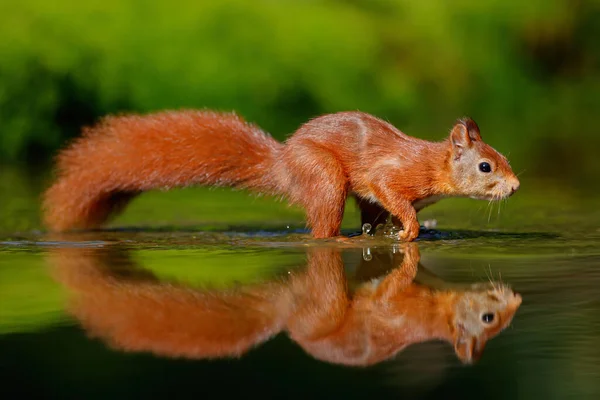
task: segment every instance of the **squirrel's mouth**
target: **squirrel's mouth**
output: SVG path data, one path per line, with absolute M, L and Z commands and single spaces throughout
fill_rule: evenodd
M 497 195 L 493 194 L 486 194 L 484 195 L 476 195 L 468 196 L 472 199 L 479 200 L 494 201 L 503 199 L 506 197 L 501 197 Z
M 497 201 L 506 199 L 512 196 L 516 191 L 517 190 L 512 190 L 502 193 L 487 193 L 483 195 L 479 195 L 469 196 L 472 198 L 478 200 Z

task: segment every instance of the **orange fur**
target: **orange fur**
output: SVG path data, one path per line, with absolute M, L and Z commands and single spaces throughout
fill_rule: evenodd
M 304 124 L 283 144 L 236 115 L 204 111 L 166 111 L 143 116 L 129 115 L 104 118 L 97 126 L 86 129 L 81 137 L 60 153 L 57 160 L 58 178 L 44 195 L 44 221 L 54 231 L 97 227 L 123 208 L 130 199 L 144 191 L 198 185 L 237 187 L 283 197 L 305 209 L 308 224 L 315 238 L 339 236 L 347 196 L 354 195 L 361 209 L 362 223 L 370 223 L 374 227 L 391 215 L 403 228 L 399 238 L 411 241 L 419 235 L 419 225 L 416 214 L 420 209 L 445 197 L 462 196 L 495 200 L 509 196 L 517 190 L 519 182 L 504 157 L 482 141 L 477 125 L 470 119 L 458 120 L 446 141 L 430 142 L 407 136 L 391 125 L 371 115 L 359 112 L 343 112 L 321 116 Z M 489 162 L 494 170 L 488 174 L 479 173 L 476 166 L 483 161 Z
M 435 277 L 430 284 L 416 283 L 419 254 L 415 244 L 408 244 L 402 261 L 397 253 L 383 261 L 385 269 L 392 269 L 382 277 L 359 285 L 356 290 L 350 290 L 339 248 L 313 248 L 309 251 L 307 268 L 285 280 L 278 280 L 227 290 L 202 290 L 179 284 L 158 281 L 151 274 L 138 270 L 132 262 L 106 253 L 107 249 L 54 249 L 50 254 L 56 277 L 73 293 L 72 311 L 91 336 L 100 338 L 115 348 L 127 351 L 149 351 L 162 356 L 196 358 L 237 357 L 282 331 L 316 359 L 345 365 L 366 366 L 388 359 L 410 344 L 433 340 L 445 340 L 453 345 L 457 356 L 464 364 L 479 360 L 487 342 L 509 325 L 521 302 L 521 297 L 504 284 L 470 285 L 448 284 Z M 496 318 L 490 323 L 482 323 L 481 315 L 491 312 Z M 112 266 L 120 259 L 119 268 Z

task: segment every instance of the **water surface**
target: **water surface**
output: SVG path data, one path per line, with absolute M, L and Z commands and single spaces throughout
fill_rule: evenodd
M 308 272 L 311 253 L 338 254 L 350 292 L 366 282 L 376 282 L 401 267 L 403 248 L 391 240 L 356 235 L 349 244 L 312 240 L 303 228 L 302 212 L 271 200 L 225 190 L 192 189 L 168 193 L 150 193 L 139 198 L 103 231 L 60 235 L 47 234 L 39 223 L 39 180 L 9 179 L 5 170 L 0 207 L 0 361 L 4 391 L 56 398 L 206 397 L 209 391 L 223 395 L 303 398 L 307 396 L 361 398 L 376 396 L 387 398 L 597 398 L 600 390 L 600 215 L 596 206 L 598 198 L 580 198 L 555 192 L 550 202 L 524 190 L 499 209 L 477 201 L 460 199 L 444 201 L 422 212 L 421 220 L 436 219 L 436 230 L 424 230 L 416 245 L 420 253 L 419 277 L 434 276 L 447 283 L 468 284 L 502 281 L 521 294 L 523 301 L 510 326 L 488 342 L 480 359 L 472 365 L 461 364 L 451 344 L 438 340 L 411 345 L 396 355 L 367 366 L 354 366 L 321 360 L 283 330 L 264 331 L 234 357 L 206 353 L 206 347 L 194 346 L 194 326 L 204 309 L 191 310 L 163 335 L 175 335 L 174 344 L 188 343 L 184 350 L 157 346 L 147 337 L 160 334 L 156 326 L 139 337 L 129 331 L 119 331 L 125 326 L 149 326 L 140 316 L 147 311 L 119 308 L 118 295 L 152 285 L 151 293 L 172 287 L 181 288 L 196 299 L 199 293 L 251 292 L 257 287 L 270 287 L 273 293 L 280 293 L 290 279 Z M 186 295 L 170 294 L 169 301 L 157 300 L 155 313 L 170 316 L 182 310 L 173 304 L 187 305 Z M 357 213 L 350 202 L 344 224 L 345 234 L 357 233 Z M 238 310 L 240 316 L 250 318 L 251 313 Z M 335 293 L 324 285 L 323 294 Z

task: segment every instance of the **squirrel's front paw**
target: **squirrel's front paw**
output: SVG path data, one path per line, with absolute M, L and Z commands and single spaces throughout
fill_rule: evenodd
M 404 224 L 404 228 L 399 234 L 399 238 L 404 241 L 412 241 L 416 239 L 418 237 L 420 229 L 420 226 L 417 220 L 412 223 L 408 224 Z

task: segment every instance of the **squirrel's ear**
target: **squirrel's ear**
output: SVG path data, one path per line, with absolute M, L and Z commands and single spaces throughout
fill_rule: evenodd
M 451 142 L 457 156 L 460 156 L 462 149 L 470 146 L 472 142 L 481 140 L 479 128 L 475 122 L 470 118 L 463 118 L 458 120 L 452 129 L 450 135 Z
M 481 340 L 475 337 L 466 335 L 463 329 L 459 328 L 454 338 L 454 347 L 455 353 L 462 363 L 468 364 L 472 364 L 476 362 L 480 359 L 486 344 L 485 338 Z

